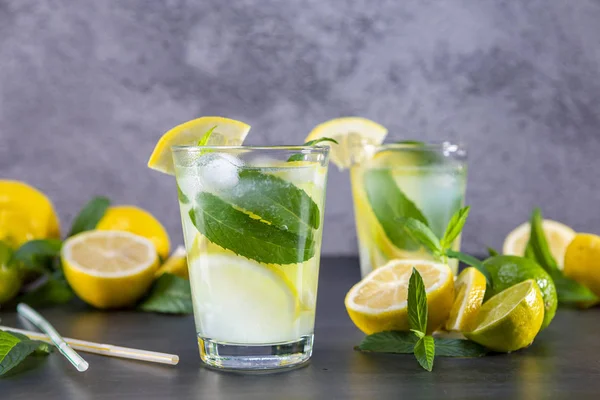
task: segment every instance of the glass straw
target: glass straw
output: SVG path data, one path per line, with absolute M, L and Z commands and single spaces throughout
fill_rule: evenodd
M 82 357 L 69 346 L 49 322 L 33 309 L 24 303 L 19 303 L 17 306 L 17 310 L 18 314 L 33 324 L 42 331 L 48 335 L 50 339 L 67 360 L 72 363 L 79 372 L 84 372 L 88 369 L 89 365 Z

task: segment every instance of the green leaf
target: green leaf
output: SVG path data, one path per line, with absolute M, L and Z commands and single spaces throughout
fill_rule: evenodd
M 593 303 L 598 302 L 599 299 L 591 290 L 575 281 L 560 274 L 551 275 L 556 288 L 558 301 L 560 304 L 567 305 L 581 305 L 581 303 Z
M 48 344 L 34 340 L 24 339 L 22 335 L 17 336 L 7 332 L 0 330 L 0 377 L 18 365 L 30 355 L 35 352 L 47 354 L 52 350 Z
M 212 135 L 213 131 L 217 128 L 217 125 L 215 125 L 206 132 L 200 139 L 197 144 L 197 146 L 205 146 L 207 145 L 211 135 Z
M 68 303 L 74 296 L 74 293 L 66 281 L 59 272 L 52 275 L 47 276 L 46 281 L 34 289 L 19 297 L 17 301 L 20 302 L 25 303 L 33 307 L 46 307 L 54 305 L 59 305 Z
M 315 253 L 313 235 L 302 236 L 292 232 L 282 230 L 274 226 L 251 217 L 220 198 L 208 192 L 204 192 L 197 195 L 195 207 L 189 213 L 190 218 L 198 230 L 212 242 L 235 253 L 258 262 L 280 264 L 292 264 L 304 262 L 313 257 Z
M 358 347 L 359 350 L 366 351 L 384 353 L 413 354 L 413 350 L 418 338 L 413 334 L 409 332 L 397 331 L 387 331 L 366 336 Z
M 13 260 L 21 264 L 28 269 L 35 270 L 41 272 L 48 272 L 48 259 L 51 258 L 60 256 L 60 251 L 62 247 L 62 241 L 58 239 L 39 239 L 26 242 L 14 253 Z
M 189 203 L 189 199 L 183 192 L 178 184 L 177 185 L 177 189 L 179 202 L 183 204 L 187 204 Z
M 389 170 L 375 169 L 365 171 L 364 178 L 365 189 L 369 203 L 378 221 L 389 239 L 396 247 L 407 250 L 415 250 L 420 246 L 407 236 L 406 232 L 398 226 L 398 219 L 399 217 L 416 219 L 428 227 L 428 222 L 423 214 L 414 203 L 399 188 Z
M 409 325 L 412 330 L 418 331 L 423 333 L 427 333 L 427 327 L 428 309 L 426 291 L 424 283 L 421 276 L 417 270 L 413 267 L 411 276 L 409 281 L 407 305 L 408 311 Z
M 148 296 L 138 306 L 142 311 L 175 314 L 189 314 L 193 313 L 192 299 L 191 294 L 190 282 L 185 279 L 169 273 L 165 273 L 159 277 L 153 286 Z
M 396 220 L 397 225 L 399 223 L 404 230 L 413 240 L 427 248 L 431 253 L 438 256 L 443 255 L 440 241 L 430 228 L 425 224 L 418 220 L 410 218 L 398 217 Z
M 491 247 L 487 247 L 487 250 L 490 257 L 498 256 L 500 254 L 495 249 Z
M 452 248 L 452 245 L 455 240 L 460 234 L 469 215 L 470 207 L 468 206 L 457 211 L 452 217 L 448 224 L 445 232 L 441 240 L 441 244 L 442 252 L 447 249 Z
M 549 273 L 555 284 L 559 303 L 569 305 L 584 302 L 595 302 L 600 299 L 591 291 L 586 287 L 564 276 L 557 263 L 551 253 L 543 230 L 542 221 L 542 215 L 539 208 L 535 208 L 532 214 L 530 221 L 531 232 L 529 241 L 526 247 L 526 257 L 532 259 Z
M 68 235 L 69 237 L 84 231 L 95 229 L 97 225 L 104 215 L 110 204 L 110 200 L 107 198 L 98 196 L 89 201 L 75 218 L 70 231 Z
M 474 257 L 467 254 L 449 249 L 447 249 L 445 255 L 450 258 L 457 259 L 462 262 L 466 264 L 475 268 L 485 276 L 486 282 L 488 288 L 492 288 L 492 281 L 488 270 L 484 266 L 482 262 L 478 259 Z
M 314 146 L 317 144 L 324 142 L 331 142 L 336 144 L 340 144 L 334 139 L 326 137 L 321 138 L 309 141 L 304 143 L 303 146 Z M 293 155 L 289 157 L 287 161 L 290 162 L 298 161 L 302 161 L 306 158 L 304 158 L 304 154 L 299 153 Z
M 435 338 L 435 356 L 452 357 L 480 357 L 489 353 L 489 350 L 478 344 L 469 340 L 457 339 Z
M 277 176 L 261 173 L 260 171 L 247 169 L 240 172 L 238 183 L 232 188 L 226 191 L 217 193 L 219 197 L 235 206 L 253 214 L 260 216 L 262 220 L 267 221 L 281 230 L 297 233 L 304 235 L 310 235 L 312 229 L 318 229 L 320 224 L 320 212 L 318 206 L 306 192 L 293 184 Z
M 13 257 L 13 253 L 14 253 L 11 247 L 5 242 L 1 240 L 0 241 L 0 267 L 3 266 L 8 266 L 11 262 Z
M 397 144 L 406 145 L 425 146 L 425 142 L 413 140 L 404 140 L 402 141 L 398 141 L 394 143 Z
M 417 360 L 422 367 L 428 371 L 432 371 L 434 361 L 435 353 L 435 344 L 434 340 L 432 336 L 424 336 L 423 338 L 419 339 L 415 345 L 414 349 L 414 353 Z

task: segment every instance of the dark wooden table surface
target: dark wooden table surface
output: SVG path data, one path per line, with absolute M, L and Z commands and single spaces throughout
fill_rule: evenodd
M 314 354 L 311 362 L 303 368 L 276 374 L 241 374 L 218 372 L 203 367 L 199 359 L 192 317 L 175 317 L 129 312 L 99 312 L 79 304 L 70 307 L 44 310 L 44 314 L 64 336 L 88 340 L 179 354 L 182 360 L 178 366 L 165 366 L 85 354 L 91 368 L 86 373 L 79 373 L 58 353 L 27 366 L 29 370 L 0 379 L 0 399 L 62 399 L 352 399 L 422 398 L 459 399 L 600 399 L 600 309 L 584 311 L 560 310 L 551 326 L 541 333 L 530 348 L 508 355 L 495 355 L 477 359 L 437 358 L 432 374 L 422 370 L 411 355 L 360 354 L 352 349 L 363 337 L 347 317 L 343 302 L 344 294 L 359 278 L 358 261 L 351 258 L 324 258 L 321 269 Z M 26 328 L 12 311 L 0 311 L 3 325 Z

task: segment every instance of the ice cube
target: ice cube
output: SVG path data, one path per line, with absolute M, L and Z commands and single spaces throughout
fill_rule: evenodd
M 239 169 L 244 165 L 243 161 L 236 157 L 229 154 L 219 153 L 209 153 L 200 157 L 197 164 L 198 180 L 204 191 L 216 192 L 230 189 L 239 183 Z

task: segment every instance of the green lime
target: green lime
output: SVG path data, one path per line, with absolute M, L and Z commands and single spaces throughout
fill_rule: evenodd
M 555 315 L 558 303 L 556 289 L 553 281 L 549 274 L 540 266 L 535 262 L 527 258 L 516 256 L 501 255 L 489 258 L 482 263 L 488 271 L 490 275 L 492 283 L 492 295 L 496 294 L 502 291 L 528 279 L 534 279 L 539 287 L 544 301 L 544 318 L 541 329 L 546 328 L 550 323 Z
M 22 284 L 21 279 L 21 275 L 19 269 L 15 267 L 8 267 L 4 265 L 0 265 L 0 304 L 4 304 L 16 296 L 20 289 Z
M 540 330 L 544 316 L 544 301 L 535 279 L 529 279 L 508 288 L 499 293 L 483 304 L 477 316 L 475 330 L 463 333 L 467 338 L 492 350 L 500 352 L 510 352 L 526 347 L 531 344 Z

